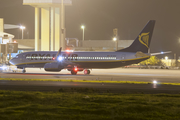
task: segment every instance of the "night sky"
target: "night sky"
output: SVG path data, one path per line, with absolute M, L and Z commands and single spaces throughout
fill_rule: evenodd
M 151 52 L 167 51 L 171 51 L 178 54 L 180 50 L 180 41 L 179 43 L 180 35 L 180 0 L 73 0 L 73 6 L 66 6 L 66 37 L 71 38 L 78 38 L 80 41 L 82 38 L 82 30 L 80 27 L 82 24 L 86 26 L 85 31 L 85 40 L 108 40 L 112 39 L 113 33 L 113 28 L 119 28 L 119 33 L 120 39 L 127 40 L 131 40 L 135 39 L 138 34 L 149 20 L 156 20 L 156 23 L 152 39 L 151 46 Z M 29 38 L 34 39 L 34 8 L 30 6 L 23 6 L 23 0 L 0 0 L 0 17 L 4 18 L 5 24 L 13 24 L 17 25 L 21 24 L 27 27 L 26 28 L 24 38 Z M 15 35 L 15 38 L 21 38 L 21 32 L 18 28 L 13 30 L 6 30 L 4 31 Z

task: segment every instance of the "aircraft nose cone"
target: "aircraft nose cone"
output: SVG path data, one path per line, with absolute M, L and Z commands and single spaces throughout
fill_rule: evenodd
M 12 59 L 8 62 L 12 65 L 14 65 L 13 59 Z

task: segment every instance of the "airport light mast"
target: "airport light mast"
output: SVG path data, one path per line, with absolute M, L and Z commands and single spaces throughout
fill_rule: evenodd
M 83 29 L 83 35 L 82 39 L 84 42 L 84 32 L 85 26 L 83 25 L 82 24 L 81 29 Z
M 114 29 L 113 30 L 113 37 L 114 35 L 113 41 L 117 42 L 116 43 L 116 50 L 118 50 L 118 29 L 116 28 Z
M 114 41 L 116 42 L 116 50 L 118 50 L 118 42 L 117 37 L 114 37 L 113 40 Z
M 22 31 L 22 40 L 23 38 L 23 31 L 25 28 L 25 26 L 20 26 L 20 28 Z

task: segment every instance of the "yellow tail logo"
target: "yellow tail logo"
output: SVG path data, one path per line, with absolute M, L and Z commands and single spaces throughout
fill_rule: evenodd
M 150 47 L 148 47 L 149 41 L 149 34 L 150 32 L 146 33 L 142 33 L 140 36 L 139 34 L 139 41 L 148 48 Z

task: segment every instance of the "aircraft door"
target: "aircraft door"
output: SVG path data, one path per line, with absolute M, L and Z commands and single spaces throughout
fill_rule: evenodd
M 22 55 L 22 62 L 25 62 L 26 58 L 26 55 Z
M 125 61 L 122 61 L 126 59 L 126 55 L 124 54 L 123 53 L 121 57 L 122 63 L 125 63 Z
M 121 56 L 121 60 L 124 60 L 126 56 L 127 55 L 123 54 Z

